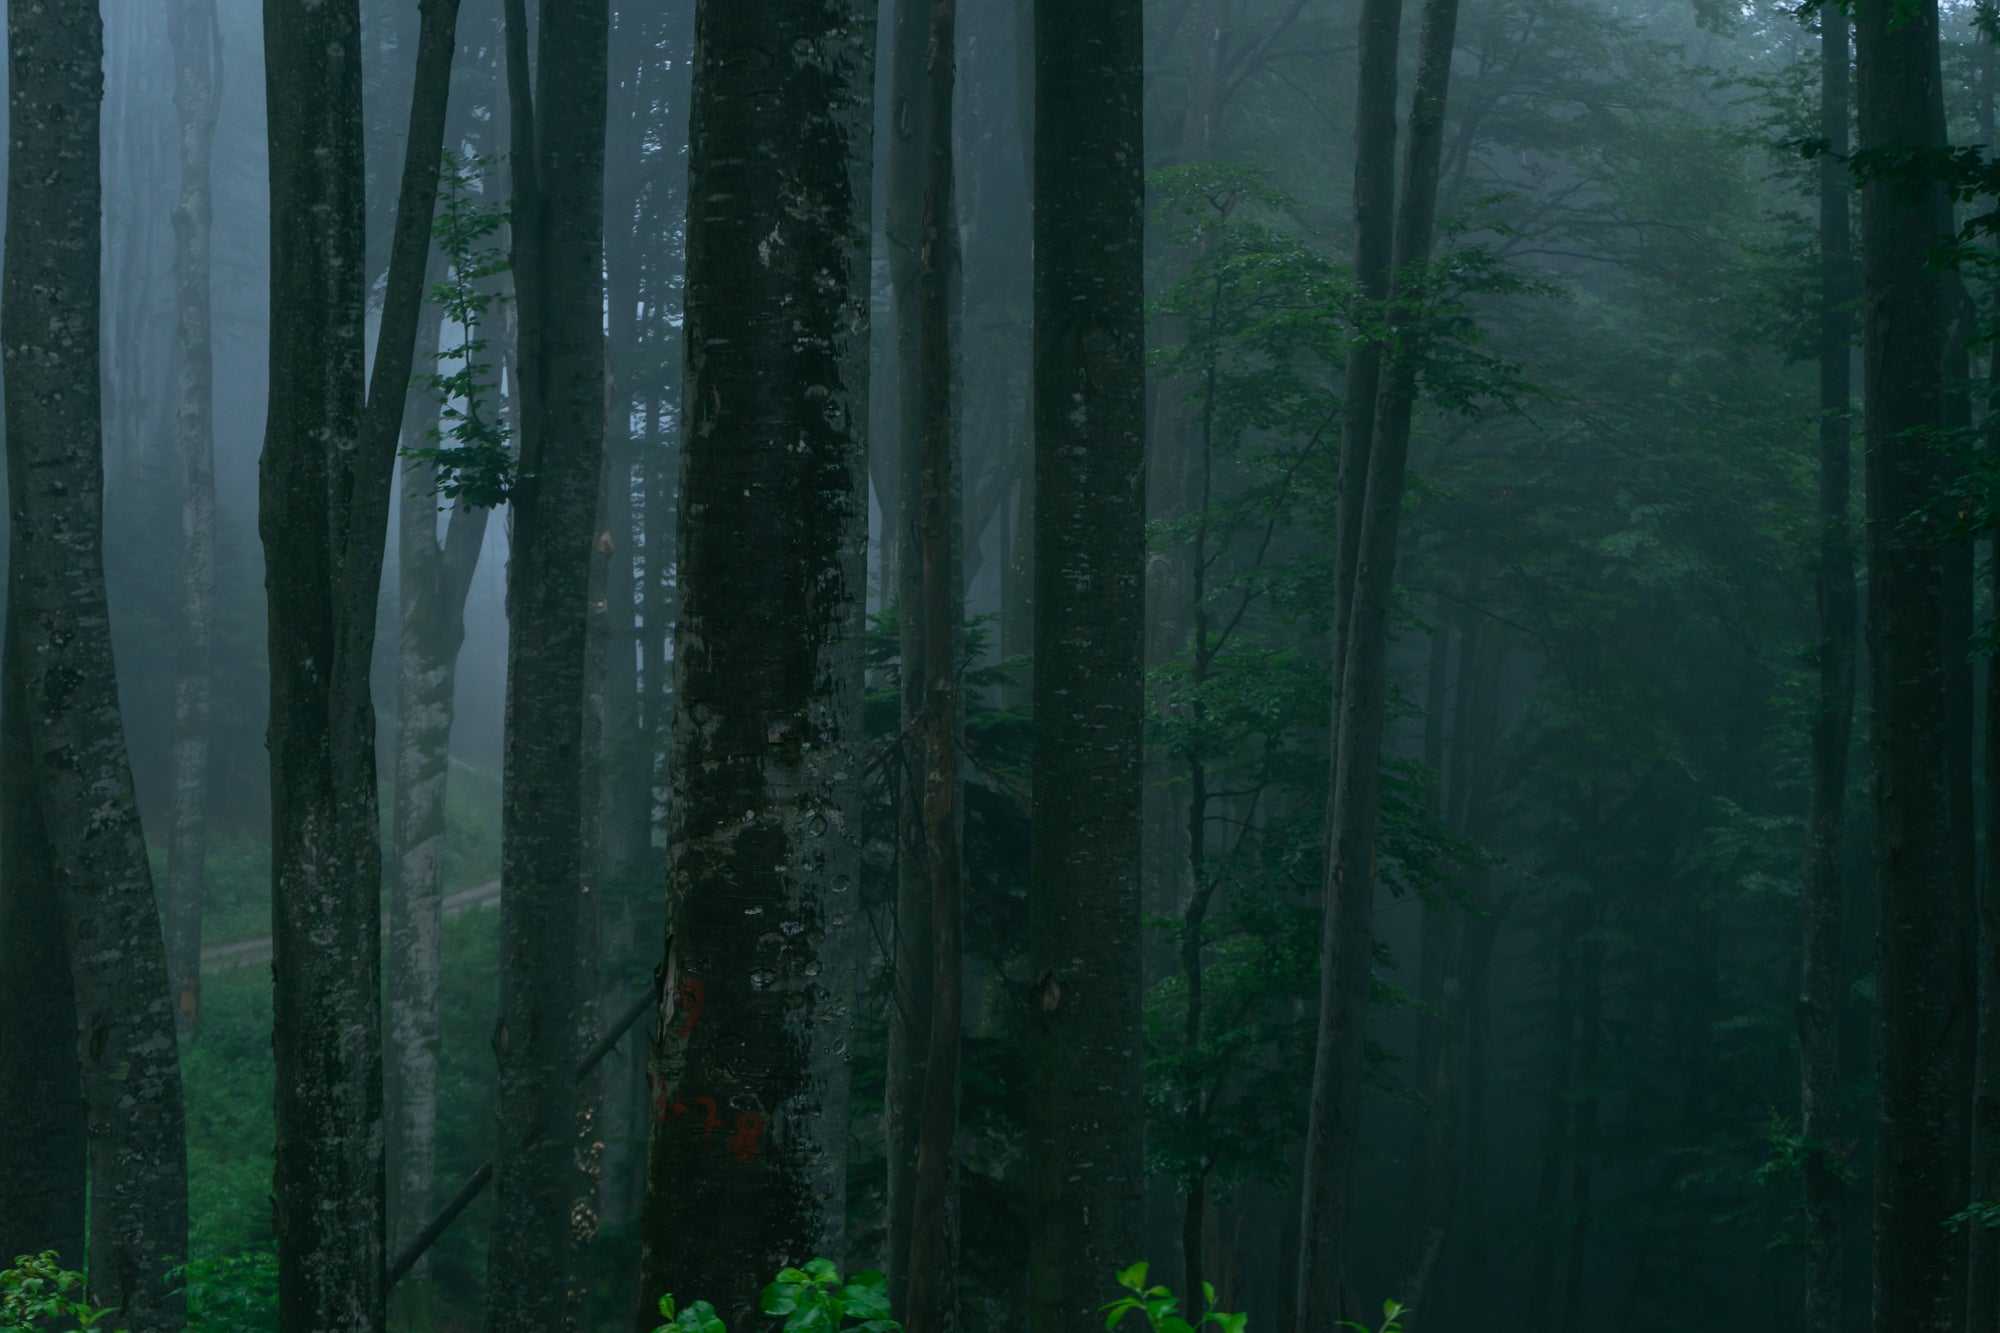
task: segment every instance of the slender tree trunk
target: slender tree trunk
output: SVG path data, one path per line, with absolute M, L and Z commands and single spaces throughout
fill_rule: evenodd
M 9 626 L 0 655 L 0 1122 L 9 1128 L 0 1137 L 0 1179 L 7 1182 L 6 1207 L 0 1209 L 0 1263 L 53 1248 L 72 1269 L 85 1263 L 86 1124 L 78 1046 L 63 1036 L 79 1029 L 67 951 L 55 945 L 64 932 L 47 830 L 42 815 L 27 724 L 25 642 Z M 20 525 L 9 524 L 10 543 Z
M 212 351 L 210 335 L 211 153 L 220 99 L 220 38 L 214 0 L 178 0 L 170 23 L 177 77 L 175 99 L 180 131 L 180 200 L 175 212 L 178 382 L 177 422 L 182 461 L 181 620 L 174 712 L 172 823 L 164 911 L 168 971 L 181 1036 L 192 1037 L 197 1023 L 206 823 L 212 638 L 215 613 Z
M 76 1020 L 68 1033 L 43 1032 L 41 1040 L 75 1040 L 87 1117 L 90 1300 L 116 1310 L 119 1327 L 149 1333 L 181 1328 L 184 1302 L 167 1271 L 187 1254 L 187 1185 L 180 1078 L 163 940 L 119 712 L 102 562 L 103 461 L 99 363 L 101 192 L 98 149 L 103 50 L 98 9 L 84 0 L 9 8 L 9 153 L 4 276 L 0 276 L 0 339 L 7 367 L 6 450 L 11 525 L 6 635 L 10 697 L 3 706 L 25 741 L 29 812 L 39 810 L 47 879 L 37 872 L 33 829 L 8 844 L 29 851 L 9 909 L 47 904 L 40 886 L 53 886 Z M 69 1070 L 51 1064 L 53 1091 L 66 1092 Z M 50 1183 L 70 1184 L 58 1162 Z
M 381 856 L 370 679 L 390 492 L 417 332 L 455 42 L 456 0 L 425 0 L 397 214 L 371 380 L 364 398 L 365 258 L 359 14 L 355 0 L 266 0 L 264 18 L 272 226 L 270 378 L 272 385 L 260 471 L 259 524 L 265 550 L 269 636 L 276 1158 L 273 1185 L 282 1327 L 325 1333 L 376 1333 L 384 1319 L 385 1180 L 379 997 Z
M 1136 1259 L 1144 1195 L 1141 1143 L 1143 1070 L 1140 888 L 1144 615 L 1143 41 L 1139 0 L 1080 6 L 1068 0 L 1035 0 L 1034 408 L 1036 447 L 1033 849 L 1029 892 L 1033 1095 L 1029 1134 L 1030 1209 L 1029 1320 L 1032 1333 L 1063 1333 L 1095 1324 L 1112 1272 Z
M 1600 1100 L 1596 1091 L 1601 1081 L 1603 994 L 1603 945 L 1594 935 L 1600 923 L 1600 908 L 1593 905 L 1588 911 L 1579 970 L 1579 982 L 1582 992 L 1579 1020 L 1576 1102 L 1571 1117 L 1570 1152 L 1570 1187 L 1567 1261 L 1559 1333 L 1580 1333 L 1595 1169 Z
M 1940 403 L 1941 321 L 1938 284 L 1926 261 L 1934 236 L 1931 197 L 1899 180 L 1874 177 L 1862 190 L 1861 247 L 1864 266 L 1870 685 L 1877 897 L 1878 1090 L 1874 1326 L 1879 1333 L 1945 1333 L 1964 1316 L 1951 1302 L 1958 1249 L 1944 1223 L 1964 1202 L 1954 1196 L 1958 1151 L 1948 1081 L 1938 1077 L 1950 1055 L 1951 970 L 1939 966 L 1953 951 L 1944 774 L 1941 546 L 1932 516 Z M 1900 153 L 1933 143 L 1938 10 L 1933 0 L 1861 0 L 1856 9 L 1860 148 Z
M 2000 871 L 2000 665 L 1989 659 L 1985 684 L 1984 797 L 1986 872 L 1980 886 L 1976 935 L 1976 1041 L 1969 1193 L 1973 1202 L 2000 1200 L 2000 887 L 1995 884 Z M 1968 1232 L 1967 1327 L 1972 1333 L 2000 1332 L 2000 1236 L 1991 1228 L 1973 1226 Z M 1980 142 L 1993 142 L 1996 85 L 2000 85 L 2000 60 L 1990 35 L 1978 46 L 1979 96 L 1976 104 Z M 2000 355 L 1991 355 L 1987 366 L 1987 409 L 1982 424 L 1988 454 L 2000 455 Z M 2000 532 L 1990 544 L 1993 560 L 1990 605 L 2000 609 Z M 1988 22 L 1995 16 L 1991 0 L 1981 0 L 1979 15 Z
M 1848 147 L 1849 19 L 1842 10 L 1822 11 L 1820 134 L 1829 146 L 1820 166 L 1820 509 L 1818 699 L 1813 728 L 1813 765 L 1802 900 L 1804 933 L 1797 1017 L 1801 1056 L 1801 1133 L 1807 1145 L 1804 1179 L 1806 1219 L 1805 1333 L 1843 1333 L 1845 1175 L 1836 1154 L 1840 1133 L 1839 1008 L 1846 794 L 1854 696 L 1854 660 L 1857 614 L 1853 544 L 1849 524 L 1851 313 L 1851 181 L 1845 161 Z
M 654 1096 L 637 1328 L 653 1328 L 660 1294 L 710 1300 L 730 1326 L 754 1322 L 759 1293 L 780 1263 L 843 1253 L 848 1029 L 854 972 L 867 503 L 865 450 L 873 6 L 854 0 L 789 0 L 757 6 L 699 0 L 690 143 L 684 418 L 668 846 L 669 939 L 649 1072 Z
M 588 601 L 605 429 L 602 255 L 609 4 L 601 0 L 568 5 L 542 0 L 531 90 L 524 0 L 508 0 L 506 13 L 514 200 L 513 260 L 520 324 L 519 474 L 511 499 L 508 674 L 502 820 L 501 977 L 493 1221 L 488 1243 L 487 1328 L 493 1333 L 545 1333 L 563 1323 L 572 1266 L 573 1226 L 590 1224 L 572 1205 L 588 1191 L 587 1170 L 573 1153 L 575 1039 L 596 997 L 576 974 L 587 887 L 582 811 Z
M 386 957 L 387 1057 L 385 1072 L 390 1252 L 403 1250 L 435 1210 L 438 1063 L 441 1049 L 442 900 L 451 732 L 454 718 L 457 659 L 465 634 L 464 613 L 491 511 L 455 504 L 440 542 L 432 473 L 404 463 L 399 529 L 399 640 L 394 804 L 390 831 L 394 862 Z M 417 1327 L 428 1327 L 429 1263 L 425 1256 L 397 1288 L 397 1313 Z M 436 413 L 436 404 L 413 394 L 406 409 L 403 438 L 414 443 Z M 427 354 L 437 346 L 441 317 L 433 305 L 420 325 L 417 346 Z
M 960 747 L 962 716 L 959 680 L 961 606 L 956 392 L 955 255 L 957 234 L 952 102 L 955 79 L 956 0 L 929 0 L 923 206 L 918 287 L 921 455 L 919 537 L 923 642 L 922 821 L 925 878 L 930 900 L 931 993 L 904 1316 L 910 1333 L 951 1333 L 958 1325 L 958 1252 L 957 1143 L 963 950 L 963 888 Z
M 1370 340 L 1350 360 L 1348 417 L 1343 421 L 1342 472 L 1335 603 L 1336 636 L 1333 769 L 1329 798 L 1320 1016 L 1307 1129 L 1305 1210 L 1297 1333 L 1313 1333 L 1344 1317 L 1343 1257 L 1347 1249 L 1352 1165 L 1358 1125 L 1372 943 L 1373 875 L 1379 819 L 1380 757 L 1387 689 L 1386 658 L 1395 559 L 1411 426 L 1420 368 L 1414 339 L 1400 336 L 1399 325 L 1422 316 L 1424 273 L 1430 254 L 1458 0 L 1426 0 L 1401 203 L 1394 231 L 1394 268 L 1379 355 Z M 1358 231 L 1357 274 L 1370 296 L 1389 189 L 1382 163 L 1394 131 L 1370 123 L 1374 117 L 1391 117 L 1397 41 L 1393 11 L 1383 32 L 1375 29 L 1394 0 L 1369 0 L 1364 10 L 1356 201 Z M 1362 415 L 1352 396 L 1375 392 L 1373 411 Z M 1363 467 L 1359 444 L 1364 426 L 1370 438 Z M 1371 104 L 1371 91 L 1386 95 L 1386 105 Z
M 885 510 L 881 547 L 885 599 L 897 603 L 902 762 L 897 790 L 897 872 L 886 1100 L 888 1229 L 890 1289 L 900 1300 L 909 1288 L 917 1166 L 928 1052 L 933 1024 L 933 887 L 925 839 L 923 762 L 919 733 L 927 694 L 922 543 L 924 442 L 924 317 L 921 287 L 928 240 L 925 206 L 934 99 L 930 95 L 930 0 L 894 0 L 894 26 L 890 35 L 890 105 L 884 235 L 889 261 L 895 342 L 895 490 L 893 510 Z M 952 239 L 939 235 L 940 248 Z

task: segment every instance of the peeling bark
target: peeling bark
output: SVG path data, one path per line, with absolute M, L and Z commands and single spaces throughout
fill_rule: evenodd
M 169 978 L 181 1036 L 192 1037 L 198 1022 L 202 909 L 205 874 L 209 726 L 215 598 L 212 353 L 210 327 L 211 155 L 220 98 L 220 34 L 214 0 L 178 0 L 169 25 L 176 65 L 175 103 L 179 121 L 181 193 L 174 215 L 177 304 L 177 429 L 182 460 L 181 617 L 174 705 L 172 821 L 163 909 Z

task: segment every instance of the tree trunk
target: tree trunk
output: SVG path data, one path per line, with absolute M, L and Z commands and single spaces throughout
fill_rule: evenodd
M 394 804 L 390 839 L 394 858 L 386 959 L 387 1057 L 385 1072 L 390 1252 L 403 1250 L 435 1210 L 438 1060 L 440 1054 L 441 946 L 446 807 L 458 653 L 465 636 L 464 612 L 491 511 L 467 505 L 454 505 L 440 543 L 432 472 L 405 462 L 399 526 L 399 641 Z M 429 1258 L 425 1257 L 398 1286 L 397 1304 L 418 1327 L 427 1327 Z M 412 395 L 405 416 L 403 439 L 413 445 L 438 410 L 434 401 Z M 441 315 L 433 305 L 420 325 L 417 346 L 427 353 L 437 346 Z
M 0 1263 L 53 1248 L 69 1268 L 85 1263 L 86 1121 L 77 1045 L 61 1037 L 78 1029 L 67 951 L 58 946 L 63 928 L 46 826 L 42 818 L 27 727 L 25 643 L 9 629 L 0 656 L 0 1125 L 0 1180 L 7 1181 L 7 1206 L 0 1209 Z M 19 525 L 9 525 L 10 543 Z
M 885 1108 L 890 1291 L 900 1301 L 908 1289 L 918 1156 L 928 1052 L 933 1024 L 933 890 L 925 841 L 922 743 L 911 744 L 921 726 L 927 688 L 922 551 L 924 435 L 924 336 L 921 286 L 927 240 L 925 208 L 932 106 L 928 53 L 930 0 L 894 0 L 894 25 L 890 37 L 890 106 L 884 229 L 891 283 L 895 361 L 894 508 L 885 510 L 881 547 L 885 602 L 893 599 L 897 607 L 901 742 L 908 760 L 898 766 L 896 898 Z
M 34 829 L 8 841 L 30 853 L 9 897 L 10 911 L 48 902 L 37 885 L 52 885 L 72 987 L 75 1039 L 87 1120 L 90 1301 L 117 1310 L 119 1326 L 141 1333 L 180 1329 L 184 1302 L 167 1271 L 187 1254 L 187 1187 L 181 1087 L 163 940 L 119 712 L 102 562 L 103 463 L 99 363 L 101 192 L 98 149 L 103 47 L 96 5 L 66 0 L 9 9 L 9 154 L 4 278 L 0 278 L 0 337 L 7 363 L 6 448 L 11 525 L 7 613 L 8 717 L 25 742 L 27 810 L 38 810 L 48 878 L 37 873 Z M 69 1072 L 57 1062 L 44 1069 L 57 1093 L 67 1092 Z M 73 1185 L 58 1157 L 47 1183 Z M 49 1218 L 67 1229 L 74 1215 Z
M 500 1014 L 494 1040 L 499 1073 L 492 1224 L 487 1253 L 487 1328 L 494 1333 L 544 1333 L 563 1324 L 572 1269 L 573 1204 L 589 1190 L 585 1170 L 573 1152 L 577 1023 L 596 998 L 577 975 L 578 932 L 584 928 L 583 748 L 589 584 L 596 533 L 605 422 L 602 265 L 604 141 L 607 109 L 608 3 L 561 5 L 542 0 L 532 89 L 524 0 L 508 0 L 506 12 L 514 202 L 513 265 L 520 323 L 519 469 L 511 500 L 508 668 L 503 779 Z
M 1944 1224 L 1958 1210 L 1955 1117 L 1947 1081 L 1937 1076 L 1950 1057 L 1951 970 L 1938 966 L 1953 950 L 1944 773 L 1941 547 L 1933 516 L 1940 400 L 1941 321 L 1938 284 L 1926 261 L 1934 239 L 1932 197 L 1900 180 L 1876 177 L 1862 187 L 1861 249 L 1864 263 L 1868 610 L 1877 921 L 1878 1075 L 1874 1325 L 1879 1333 L 1945 1333 L 1963 1317 L 1951 1302 L 1959 1246 Z M 1856 13 L 1860 148 L 1897 153 L 1933 144 L 1938 11 L 1934 0 L 1861 0 Z
M 1845 1176 L 1836 1152 L 1840 1134 L 1839 1008 L 1846 794 L 1854 696 L 1854 653 L 1857 615 L 1853 545 L 1849 528 L 1851 293 L 1850 179 L 1845 159 L 1848 147 L 1849 20 L 1843 11 L 1822 11 L 1820 132 L 1829 147 L 1820 164 L 1819 500 L 1820 504 L 1818 699 L 1813 728 L 1813 767 L 1802 895 L 1803 941 L 1797 1017 L 1801 1057 L 1801 1134 L 1806 1145 L 1804 1177 L 1806 1224 L 1805 1333 L 1843 1333 Z
M 957 1147 L 963 948 L 963 886 L 960 751 L 962 716 L 959 683 L 961 601 L 956 393 L 955 262 L 957 233 L 952 102 L 955 79 L 956 0 L 929 0 L 923 202 L 918 274 L 920 446 L 918 540 L 921 576 L 919 611 L 923 637 L 922 776 L 921 824 L 924 878 L 929 898 L 931 987 L 903 1322 L 910 1333 L 951 1333 L 958 1325 L 958 1246 Z
M 260 472 L 259 524 L 265 551 L 269 634 L 276 1156 L 273 1185 L 281 1325 L 323 1333 L 373 1333 L 383 1322 L 385 1215 L 379 993 L 381 855 L 370 678 L 390 489 L 419 320 L 455 38 L 456 0 L 425 0 L 396 220 L 372 377 L 364 400 L 365 255 L 359 18 L 355 0 L 269 0 L 264 18 L 272 228 L 270 377 L 272 385 Z
M 1352 1162 L 1358 1128 L 1372 944 L 1372 915 L 1390 607 L 1409 441 L 1420 368 L 1415 338 L 1399 338 L 1399 325 L 1421 317 L 1423 273 L 1429 261 L 1457 10 L 1456 0 L 1426 0 L 1400 210 L 1396 219 L 1382 352 L 1373 352 L 1371 339 L 1350 358 L 1349 405 L 1343 426 L 1335 605 L 1334 753 L 1329 797 L 1320 1015 L 1307 1129 L 1305 1214 L 1298 1309 L 1299 1333 L 1312 1333 L 1346 1316 L 1341 1266 L 1348 1242 Z M 1395 0 L 1368 0 L 1364 13 L 1356 189 L 1357 275 L 1371 297 L 1390 194 L 1384 162 L 1393 146 L 1393 90 L 1397 40 Z M 1364 413 L 1353 401 L 1359 393 L 1375 393 L 1374 407 Z
M 192 1037 L 198 1020 L 202 900 L 204 883 L 212 639 L 215 613 L 212 357 L 210 328 L 211 152 L 220 100 L 220 38 L 214 0 L 178 0 L 171 21 L 180 139 L 180 202 L 175 212 L 178 382 L 177 423 L 182 460 L 181 621 L 174 710 L 172 824 L 163 908 L 169 977 L 181 1037 Z
M 854 974 L 867 502 L 865 450 L 873 7 L 858 0 L 789 0 L 757 6 L 699 0 L 690 139 L 683 455 L 679 521 L 668 846 L 669 939 L 649 1071 L 654 1107 L 645 1205 L 639 1328 L 653 1328 L 660 1294 L 711 1301 L 730 1326 L 755 1322 L 758 1296 L 780 1264 L 842 1254 L 848 1094 L 847 1049 Z
M 1142 805 L 1145 401 L 1143 303 L 1142 21 L 1138 0 L 1080 6 L 1068 0 L 1035 0 L 1034 345 L 1036 616 L 1030 925 L 1033 1100 L 1029 1131 L 1030 1217 L 1029 1308 L 1033 1333 L 1063 1333 L 1095 1324 L 1114 1271 L 1136 1260 L 1144 1194 L 1140 845 Z

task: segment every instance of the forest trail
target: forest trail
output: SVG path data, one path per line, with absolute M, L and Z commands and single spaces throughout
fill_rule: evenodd
M 272 940 L 266 936 L 203 948 L 201 955 L 201 972 L 208 974 L 268 962 L 272 955 Z M 497 879 L 447 896 L 442 901 L 443 914 L 448 918 L 459 915 L 467 911 L 497 904 L 501 885 Z M 386 914 L 382 923 L 387 928 Z

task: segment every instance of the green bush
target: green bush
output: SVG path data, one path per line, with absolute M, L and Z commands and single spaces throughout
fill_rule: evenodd
M 0 1272 L 0 1333 L 24 1333 L 73 1327 L 91 1329 L 111 1313 L 89 1305 L 85 1295 L 85 1277 L 80 1273 L 62 1268 L 54 1251 L 46 1251 L 41 1254 L 17 1257 L 12 1267 Z
M 900 1333 L 901 1325 L 891 1319 L 886 1277 L 879 1272 L 865 1271 L 844 1279 L 831 1261 L 817 1257 L 801 1268 L 784 1268 L 762 1293 L 760 1307 L 764 1313 L 784 1318 L 783 1333 Z M 653 1333 L 726 1333 L 726 1327 L 709 1301 L 695 1301 L 680 1309 L 670 1295 L 661 1297 L 659 1308 L 664 1322 Z

